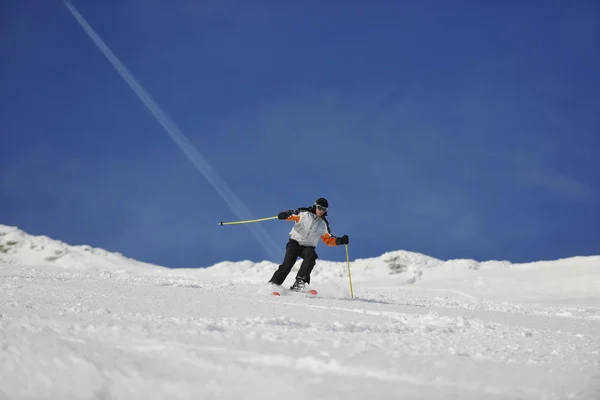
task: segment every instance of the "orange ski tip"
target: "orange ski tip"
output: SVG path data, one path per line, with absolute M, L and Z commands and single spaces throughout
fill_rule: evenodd
M 275 296 L 280 296 L 280 293 L 276 291 L 271 294 Z

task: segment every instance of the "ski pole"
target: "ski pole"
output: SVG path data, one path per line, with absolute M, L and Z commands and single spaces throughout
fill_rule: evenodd
M 353 299 L 353 291 L 351 275 L 350 269 L 350 265 L 348 253 L 348 244 L 345 245 L 346 249 L 346 257 L 348 270 L 348 274 L 350 287 L 351 296 Z
M 275 219 L 279 218 L 277 216 L 273 216 L 273 217 L 260 218 L 260 219 L 247 220 L 228 222 L 221 222 L 217 224 L 221 226 L 225 225 L 240 224 L 241 224 L 257 222 Z

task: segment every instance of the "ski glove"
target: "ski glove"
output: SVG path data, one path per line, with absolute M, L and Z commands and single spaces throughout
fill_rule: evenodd
M 278 214 L 278 219 L 283 220 L 284 220 L 291 216 L 291 212 L 289 211 L 283 211 Z
M 344 236 L 337 238 L 337 244 L 340 245 L 349 244 L 349 239 L 348 235 L 344 235 Z

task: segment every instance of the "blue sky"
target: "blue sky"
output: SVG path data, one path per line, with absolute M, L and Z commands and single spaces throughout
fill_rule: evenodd
M 400 248 L 442 258 L 502 259 L 517 262 L 600 254 L 600 74 L 600 4 L 595 1 L 317 1 L 295 2 L 267 1 L 72 1 L 75 7 L 256 217 L 271 216 L 282 210 L 309 205 L 319 196 L 330 199 L 330 225 L 335 235 L 350 235 L 350 258 L 367 258 Z M 246 226 L 218 227 L 217 222 L 237 219 L 230 208 L 190 162 L 76 22 L 61 1 L 36 2 L 4 0 L 0 26 L 0 223 L 75 244 L 88 244 L 168 267 L 203 267 L 225 260 L 261 260 L 270 258 Z M 291 223 L 269 220 L 260 224 L 283 250 Z M 344 249 L 320 245 L 317 251 L 322 259 L 345 260 Z

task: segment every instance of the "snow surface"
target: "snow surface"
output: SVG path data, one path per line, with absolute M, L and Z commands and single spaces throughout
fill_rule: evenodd
M 41 236 L 30 236 L 16 228 L 0 225 L 0 399 L 310 399 L 600 399 L 600 256 L 521 264 L 496 261 L 453 260 L 445 261 L 406 251 L 394 251 L 372 259 L 351 260 L 354 299 L 350 298 L 347 264 L 319 260 L 312 278 L 318 297 L 286 293 L 280 297 L 271 296 L 268 281 L 277 263 L 223 262 L 206 269 L 166 269 L 88 246 L 73 246 Z M 291 284 L 297 265 L 285 285 Z

